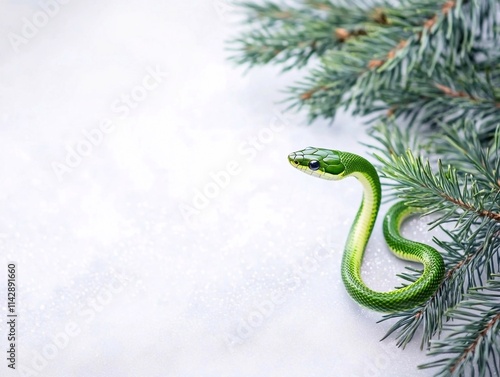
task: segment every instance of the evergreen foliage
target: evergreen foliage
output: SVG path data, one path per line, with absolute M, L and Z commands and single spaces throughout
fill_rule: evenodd
M 463 0 L 433 1 L 427 0 L 381 1 L 359 0 L 309 0 L 281 3 L 276 2 L 242 3 L 242 8 L 247 16 L 247 28 L 231 42 L 234 62 L 243 65 L 281 64 L 284 70 L 306 67 L 305 78 L 288 89 L 291 108 L 307 108 L 311 120 L 321 117 L 332 119 L 339 108 L 345 108 L 355 114 L 371 116 L 369 132 L 373 138 L 372 146 L 379 161 L 378 168 L 389 194 L 435 215 L 430 227 L 442 227 L 446 236 L 435 240 L 445 260 L 446 275 L 439 289 L 427 302 L 414 309 L 386 315 L 381 320 L 393 322 L 387 336 L 396 336 L 399 345 L 404 347 L 419 334 L 421 347 L 427 349 L 432 361 L 421 367 L 434 369 L 437 376 L 491 376 L 499 373 L 500 356 L 500 169 L 500 85 L 499 0 Z M 420 271 L 411 269 L 400 276 L 411 283 L 419 276 Z

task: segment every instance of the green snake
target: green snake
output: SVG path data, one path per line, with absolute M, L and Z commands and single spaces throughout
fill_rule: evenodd
M 373 165 L 364 158 L 352 153 L 326 149 L 309 147 L 303 150 L 291 153 L 288 157 L 290 164 L 294 167 L 310 175 L 329 180 L 338 180 L 348 177 L 355 177 L 361 182 L 364 189 L 362 201 L 354 221 L 348 235 L 341 263 L 341 274 L 343 282 L 349 295 L 362 306 L 381 312 L 394 312 L 412 308 L 426 301 L 438 288 L 443 278 L 445 269 L 442 257 L 435 249 L 427 245 L 403 238 L 400 233 L 400 226 L 407 217 L 419 210 L 409 207 L 402 202 L 398 202 L 390 208 L 384 219 L 383 226 L 383 234 L 390 249 L 399 258 L 422 263 L 424 268 L 421 276 L 412 283 L 388 292 L 380 292 L 372 290 L 365 285 L 361 277 L 361 266 L 366 246 L 374 226 L 381 202 L 381 186 L 379 177 Z

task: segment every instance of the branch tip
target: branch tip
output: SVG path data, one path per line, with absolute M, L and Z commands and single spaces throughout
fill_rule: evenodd
M 476 348 L 480 342 L 486 335 L 490 329 L 494 326 L 496 322 L 500 321 L 500 313 L 494 316 L 479 333 L 472 343 L 465 349 L 461 355 L 457 360 L 450 368 L 450 373 L 453 374 L 456 369 L 459 365 L 461 363 L 465 360 L 470 353 L 474 353 L 476 350 Z
M 424 28 L 426 29 L 430 29 L 436 23 L 438 18 L 437 15 L 434 15 L 433 17 L 429 19 L 424 22 Z
M 375 22 L 384 25 L 388 25 L 389 23 L 388 19 L 386 15 L 383 10 L 384 9 L 378 8 L 376 8 L 372 17 Z
M 336 28 L 335 31 L 335 35 L 337 39 L 341 42 L 343 42 L 348 38 L 351 36 L 351 35 L 348 30 L 347 30 L 343 28 Z
M 442 12 L 444 15 L 448 14 L 450 10 L 452 10 L 455 6 L 456 5 L 455 1 L 447 1 L 443 4 L 442 8 Z
M 384 64 L 384 60 L 378 59 L 373 59 L 369 61 L 367 66 L 368 66 L 369 69 L 374 69 L 379 67 L 383 65 Z

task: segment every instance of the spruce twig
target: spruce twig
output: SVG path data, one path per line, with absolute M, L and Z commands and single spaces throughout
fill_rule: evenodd
M 439 356 L 446 354 L 450 356 L 436 360 L 420 366 L 422 368 L 440 368 L 436 376 L 459 376 L 466 375 L 483 377 L 487 375 L 500 374 L 500 349 L 498 345 L 498 338 L 500 334 L 500 275 L 495 275 L 485 286 L 472 288 L 463 301 L 448 313 L 455 322 L 446 324 L 447 335 L 445 339 L 432 341 L 432 345 L 429 354 L 431 356 Z

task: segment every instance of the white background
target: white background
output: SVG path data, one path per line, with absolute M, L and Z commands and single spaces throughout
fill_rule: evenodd
M 361 187 L 356 181 L 326 182 L 297 172 L 287 162 L 288 153 L 311 145 L 352 151 L 368 156 L 368 150 L 358 142 L 367 140 L 361 120 L 340 114 L 332 125 L 322 120 L 307 127 L 304 113 L 282 113 L 283 88 L 301 76 L 299 72 L 280 76 L 277 67 L 258 68 L 247 73 L 227 61 L 226 41 L 239 33 L 229 5 L 220 0 L 158 1 L 67 1 L 47 13 L 37 1 L 0 1 L 0 17 L 0 262 L 1 313 L 0 344 L 4 356 L 7 343 L 5 287 L 8 260 L 18 263 L 18 312 L 17 372 L 8 375 L 37 376 L 290 376 L 428 376 L 432 373 L 415 369 L 426 357 L 418 348 L 418 339 L 403 352 L 395 347 L 393 338 L 379 343 L 391 323 L 376 324 L 382 315 L 361 308 L 348 297 L 340 281 L 339 264 L 346 235 L 361 198 Z M 363 268 L 365 282 L 375 289 L 390 289 L 399 283 L 395 276 L 407 264 L 395 259 L 385 248 L 378 222 Z M 413 220 L 406 229 L 407 236 L 430 242 L 424 221 Z M 2 356 L 0 374 L 10 373 Z M 108 124 L 107 134 L 100 131 L 101 124 Z

